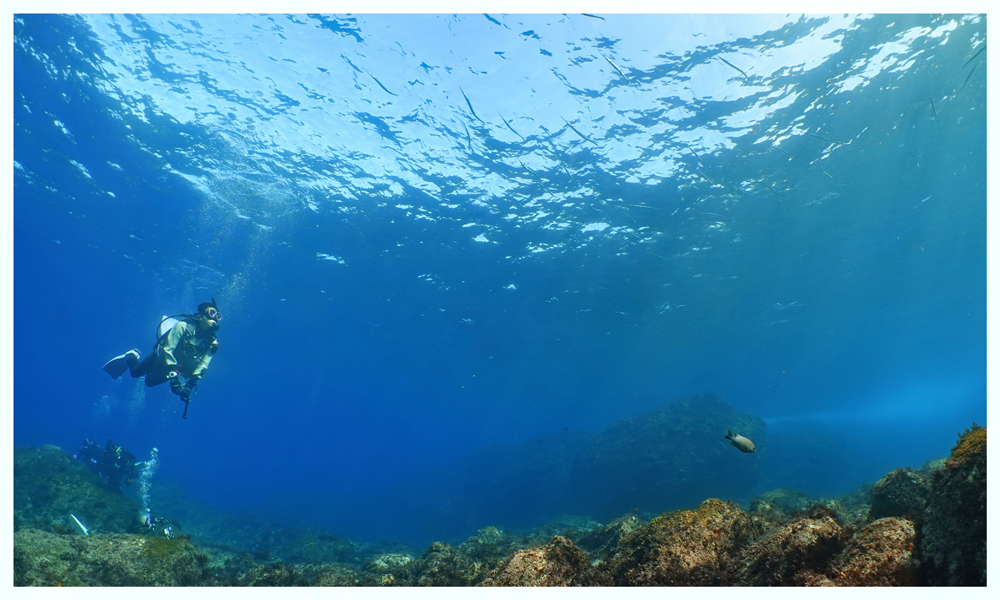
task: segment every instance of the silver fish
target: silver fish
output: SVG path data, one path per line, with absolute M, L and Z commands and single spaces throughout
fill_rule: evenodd
M 738 434 L 734 434 L 728 429 L 725 438 L 731 440 L 731 445 L 745 453 L 755 453 L 755 445 L 751 440 Z

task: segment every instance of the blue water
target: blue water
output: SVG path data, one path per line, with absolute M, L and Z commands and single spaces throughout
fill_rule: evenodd
M 597 432 L 682 396 L 713 392 L 769 424 L 761 483 L 734 500 L 782 486 L 814 494 L 842 494 L 891 470 L 944 456 L 970 422 L 986 423 L 986 57 L 984 16 L 473 15 L 193 16 L 23 15 L 14 18 L 14 443 L 75 449 L 84 438 L 113 439 L 141 458 L 159 448 L 158 480 L 179 482 L 198 500 L 288 523 L 312 523 L 359 540 L 461 539 L 486 525 L 526 527 L 553 515 L 535 513 L 530 497 L 505 503 L 461 479 L 487 448 L 512 447 L 561 432 Z M 99 367 L 130 347 L 149 352 L 160 316 L 188 312 L 214 296 L 224 316 L 218 352 L 188 412 L 166 386 L 147 389 L 129 377 L 113 382 Z

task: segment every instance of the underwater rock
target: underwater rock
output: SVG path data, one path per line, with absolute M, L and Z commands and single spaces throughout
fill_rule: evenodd
M 831 575 L 838 586 L 914 586 L 917 581 L 916 573 L 913 562 L 913 552 L 916 532 L 912 520 L 895 517 L 887 517 L 875 521 L 854 534 L 848 541 L 844 550 L 832 563 Z
M 278 560 L 288 563 L 309 563 L 313 564 L 328 563 L 351 562 L 361 553 L 359 547 L 351 541 L 340 538 L 325 530 L 317 528 L 279 528 L 272 537 L 272 553 Z
M 208 559 L 185 540 L 124 534 L 97 534 L 86 536 L 62 535 L 31 529 L 24 529 L 14 533 L 14 580 L 16 586 L 188 586 L 211 585 L 212 579 L 205 569 Z
M 508 558 L 513 550 L 522 549 L 545 545 L 554 537 L 558 535 L 570 539 L 579 545 L 579 539 L 604 526 L 589 517 L 562 514 L 533 530 L 527 535 L 519 540 L 519 545 L 501 558 Z
M 962 434 L 942 469 L 935 471 L 931 479 L 931 490 L 923 516 L 920 532 L 919 552 L 921 563 L 919 571 L 924 584 L 939 586 L 945 585 L 982 586 L 987 584 L 986 563 L 986 524 L 987 514 L 986 493 L 986 449 L 987 429 L 974 424 Z
M 898 517 L 919 515 L 924 509 L 930 490 L 930 484 L 921 476 L 909 468 L 900 468 L 892 471 L 886 475 L 874 485 L 871 491 L 872 495 L 872 500 L 868 519 L 875 520 L 887 517 Z
M 413 561 L 414 557 L 408 554 L 388 553 L 375 556 L 364 566 L 365 570 L 380 574 L 385 573 L 389 573 L 403 569 Z
M 74 515 L 93 533 L 138 533 L 143 530 L 139 516 L 141 508 L 139 503 L 110 488 L 82 463 L 55 446 L 46 445 L 40 448 L 26 447 L 14 447 L 14 530 L 35 529 L 61 534 L 80 533 L 70 514 Z
M 592 567 L 585 553 L 570 540 L 556 535 L 549 544 L 541 547 L 520 550 L 494 570 L 489 575 L 480 585 L 486 587 L 512 586 L 521 587 L 541 587 L 594 586 L 609 585 L 611 581 L 607 574 Z
M 782 525 L 790 520 L 790 516 L 789 512 L 781 508 L 779 504 L 773 503 L 763 496 L 753 498 L 749 503 L 748 512 L 752 519 L 762 527 L 766 529 Z
M 328 565 L 325 569 L 321 571 L 314 585 L 328 587 L 338 587 L 368 585 L 373 585 L 365 580 L 353 565 L 337 564 L 335 565 Z
M 365 585 L 414 586 L 466 586 L 475 585 L 484 579 L 489 572 L 517 550 L 527 547 L 523 538 L 505 533 L 496 527 L 489 526 L 481 529 L 456 548 L 444 542 L 433 542 L 420 558 L 414 559 L 409 553 L 386 553 L 375 556 L 364 567 Z
M 638 517 L 637 510 L 616 519 L 607 525 L 597 527 L 577 539 L 575 543 L 593 559 L 604 559 L 616 549 L 621 539 L 644 524 L 643 520 Z
M 234 582 L 225 584 L 249 587 L 300 587 L 323 586 L 380 586 L 380 581 L 360 573 L 356 567 L 340 563 L 308 564 L 296 564 L 277 561 L 257 565 L 242 575 Z
M 474 585 L 483 578 L 488 571 L 484 569 L 482 564 L 470 561 L 459 550 L 444 542 L 433 542 L 421 558 L 413 563 L 412 575 L 413 583 L 407 583 L 403 585 L 436 586 L 465 586 Z
M 714 393 L 675 400 L 649 414 L 616 422 L 580 451 L 574 460 L 570 486 L 579 505 L 573 507 L 574 512 L 589 514 L 600 520 L 609 519 L 637 508 L 641 511 L 658 513 L 666 509 L 695 505 L 708 497 L 735 497 L 754 486 L 761 468 L 760 453 L 766 453 L 767 439 L 764 421 L 753 415 L 736 413 L 724 399 Z M 732 447 L 724 437 L 728 429 L 754 440 L 759 451 L 754 454 L 744 454 Z
M 256 566 L 240 577 L 238 584 L 249 587 L 286 587 L 307 585 L 311 583 L 295 573 L 293 566 L 282 562 L 276 562 Z
M 682 510 L 665 514 L 628 534 L 619 542 L 617 551 L 607 564 L 616 585 L 636 586 L 681 585 L 689 586 L 728 585 L 731 581 L 733 571 L 739 566 L 738 559 L 740 549 L 747 544 L 754 531 L 750 518 L 732 502 L 726 503 L 716 499 L 708 499 L 696 510 Z
M 250 553 L 212 544 L 200 544 L 188 539 L 196 549 L 207 557 L 208 561 L 205 566 L 206 572 L 211 573 L 215 580 L 214 585 L 227 586 L 239 585 L 239 578 L 257 565 Z
M 869 517 L 872 500 L 872 493 L 873 483 L 866 483 L 847 494 L 834 499 L 820 500 L 820 504 L 833 511 L 836 518 L 841 525 L 855 530 L 863 527 L 871 521 Z
M 839 524 L 828 509 L 816 508 L 807 516 L 802 516 L 779 528 L 770 530 L 760 539 L 751 544 L 743 553 L 742 565 L 736 574 L 734 584 L 746 586 L 833 585 L 827 575 L 831 559 L 843 549 L 851 531 Z
M 482 563 L 484 571 L 489 571 L 502 561 L 507 558 L 515 551 L 527 547 L 521 537 L 508 534 L 493 526 L 488 526 L 479 530 L 476 535 L 468 538 L 457 549 L 473 563 Z
M 807 494 L 786 488 L 778 488 L 764 493 L 750 501 L 750 510 L 756 512 L 787 516 L 795 512 L 807 511 L 815 503 Z

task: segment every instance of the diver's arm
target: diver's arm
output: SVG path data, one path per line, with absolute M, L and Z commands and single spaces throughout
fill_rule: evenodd
M 192 378 L 198 379 L 202 377 L 207 369 L 214 354 L 218 347 L 218 342 L 214 341 L 208 352 L 201 358 L 198 364 L 192 373 Z

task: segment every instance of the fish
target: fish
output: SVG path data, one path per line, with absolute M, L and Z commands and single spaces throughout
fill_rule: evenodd
M 370 71 L 366 70 L 365 71 L 383 90 L 387 93 L 393 96 L 397 96 L 398 95 L 388 90 Z
M 557 199 L 555 195 L 544 183 L 539 175 L 535 172 L 526 166 L 523 162 L 519 160 L 520 163 L 524 169 L 525 169 L 533 175 L 538 179 L 539 183 L 553 199 Z
M 731 440 L 731 445 L 745 453 L 755 453 L 755 446 L 753 442 L 747 438 L 737 434 L 734 435 L 731 430 L 727 430 L 727 434 L 725 438 Z
M 971 69 L 969 74 L 966 78 L 962 86 L 959 91 L 961 92 L 967 84 L 979 63 L 977 63 Z
M 468 150 L 470 154 L 475 154 L 473 147 L 472 148 L 471 136 L 466 125 L 462 123 L 464 128 L 467 135 L 467 139 L 469 148 L 469 150 Z
M 71 514 L 70 515 L 79 527 L 83 532 L 84 534 L 89 536 L 89 532 L 87 528 L 81 523 L 79 519 L 74 516 L 76 515 Z
M 749 77 L 747 75 L 743 70 L 733 64 L 722 57 L 718 57 L 721 61 L 741 73 L 746 81 L 750 83 Z
M 978 50 L 963 66 L 963 68 L 967 66 L 976 58 L 986 49 L 986 45 L 984 43 L 983 47 Z
M 561 117 L 564 121 L 569 127 L 569 128 L 586 141 L 598 146 L 598 144 L 588 137 L 583 134 L 578 130 L 563 117 Z
M 468 97 L 464 92 L 464 91 L 460 86 L 460 91 L 465 99 L 470 110 L 474 118 L 479 121 L 484 122 L 478 116 L 475 112 L 472 106 L 471 102 Z
M 627 85 L 630 83 L 628 78 L 621 69 L 617 65 L 604 55 L 599 53 L 618 73 L 625 81 Z
M 515 130 L 513 128 L 503 117 L 498 111 L 498 113 L 504 123 L 508 128 L 509 129 L 524 141 L 525 141 L 525 138 Z M 470 107 L 471 109 L 471 104 Z

